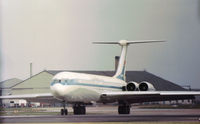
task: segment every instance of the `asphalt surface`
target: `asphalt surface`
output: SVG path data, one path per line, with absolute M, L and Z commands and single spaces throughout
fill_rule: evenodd
M 187 122 L 195 121 L 199 121 L 200 115 L 171 115 L 173 116 L 165 115 L 78 115 L 60 116 L 47 116 L 43 115 L 41 116 L 10 116 L 0 117 L 1 123 L 49 123 L 68 122 L 152 122 L 157 121 L 155 122 L 162 121 L 160 122 L 167 121 L 189 121 Z
M 88 113 L 85 115 L 69 115 L 65 116 L 57 115 L 29 115 L 9 116 L 0 116 L 0 123 L 51 123 L 72 122 L 150 122 L 179 121 L 183 121 L 192 122 L 199 121 L 200 123 L 200 109 L 137 109 L 131 110 L 131 114 L 129 115 L 118 115 L 116 109 L 106 107 L 104 108 L 95 109 L 95 107 L 93 107 L 88 109 Z

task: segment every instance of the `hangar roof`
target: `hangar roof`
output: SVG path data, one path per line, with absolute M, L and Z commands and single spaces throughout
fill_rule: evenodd
M 2 89 L 6 89 L 11 88 L 21 82 L 23 80 L 21 80 L 17 78 L 13 78 L 11 79 L 10 79 L 0 82 L 0 88 Z
M 156 90 L 163 91 L 182 91 L 187 90 L 178 85 L 162 78 L 155 75 L 146 71 L 126 71 L 126 78 L 127 82 L 132 81 L 138 82 L 138 83 L 142 81 L 146 81 L 152 83 L 154 86 Z M 109 76 L 113 76 L 115 72 L 116 71 L 70 71 L 72 72 L 86 73 L 91 74 L 95 74 Z M 69 71 L 70 70 L 48 70 L 47 72 L 53 75 L 57 74 L 57 73 L 65 71 Z
M 43 71 L 39 73 L 21 82 L 12 88 L 12 94 L 18 95 L 19 94 L 26 94 L 43 93 L 48 93 L 52 92 L 50 90 L 50 83 L 53 76 L 53 75 L 45 71 Z

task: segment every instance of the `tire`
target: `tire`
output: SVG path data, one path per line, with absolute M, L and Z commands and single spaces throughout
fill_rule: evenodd
M 64 109 L 61 109 L 61 115 L 64 115 Z
M 86 110 L 85 106 L 77 106 L 75 107 L 74 105 L 73 109 L 74 111 L 74 115 L 85 115 L 86 114 Z
M 68 110 L 66 108 L 64 111 L 65 116 L 66 115 L 68 115 Z
M 79 113 L 79 107 L 73 107 L 74 115 L 78 115 Z
M 86 114 L 86 110 L 85 106 L 82 106 L 81 108 L 80 106 L 81 114 L 85 115 Z
M 130 107 L 128 106 L 124 107 L 126 108 L 125 113 L 126 114 L 130 114 Z
M 118 107 L 118 112 L 119 114 L 123 114 L 123 107 L 121 106 Z
M 127 104 L 126 106 L 119 106 L 118 109 L 118 113 L 121 114 L 130 114 L 130 108 Z

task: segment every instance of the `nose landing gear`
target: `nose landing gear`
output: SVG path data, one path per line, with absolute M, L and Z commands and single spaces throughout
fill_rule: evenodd
M 68 111 L 65 106 L 65 101 L 63 101 L 63 108 L 65 109 L 61 109 L 61 115 L 68 115 Z
M 68 110 L 66 109 L 61 109 L 61 115 L 68 115 Z

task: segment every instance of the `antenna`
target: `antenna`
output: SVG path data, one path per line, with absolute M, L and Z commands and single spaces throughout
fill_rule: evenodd
M 30 77 L 32 77 L 32 63 L 30 63 Z

